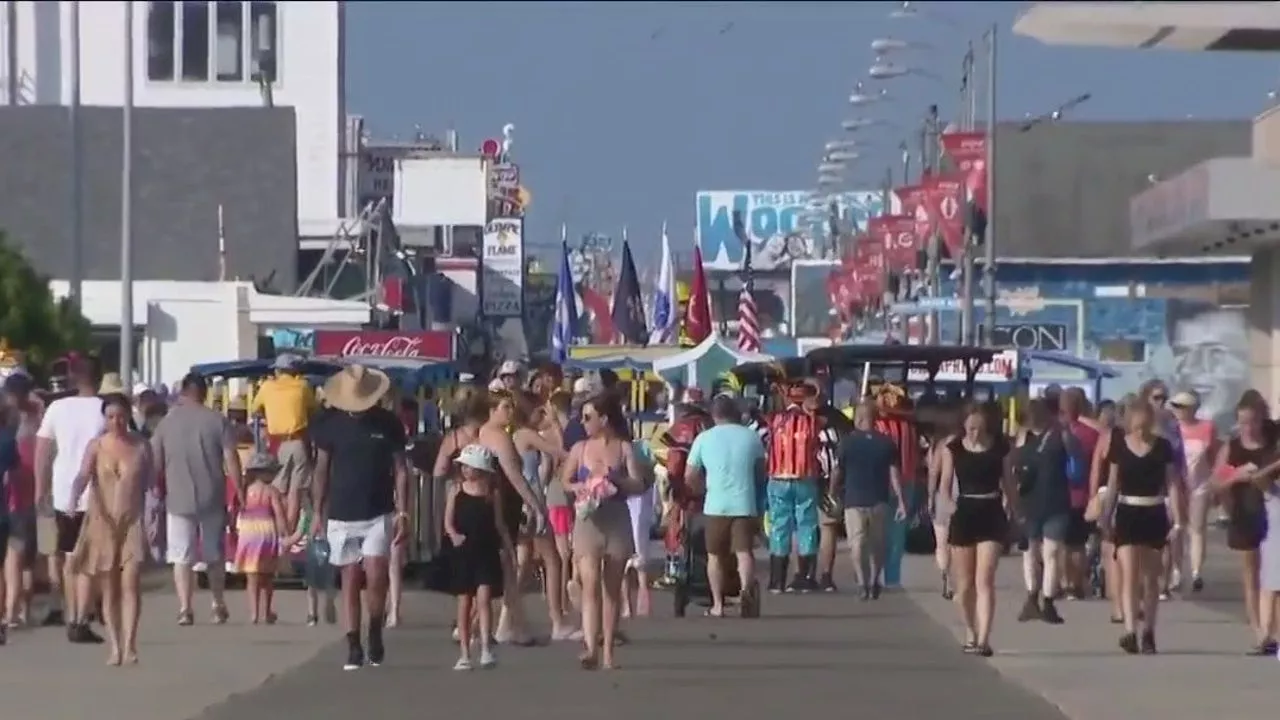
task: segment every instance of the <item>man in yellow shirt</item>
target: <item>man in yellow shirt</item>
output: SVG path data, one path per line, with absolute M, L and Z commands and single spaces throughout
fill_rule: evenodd
M 298 370 L 301 360 L 295 356 L 285 354 L 278 357 L 273 365 L 275 375 L 263 382 L 254 398 L 250 413 L 255 416 L 260 413 L 264 416 L 268 436 L 275 447 L 280 469 L 274 484 L 287 498 L 290 527 L 296 520 L 299 504 L 298 492 L 308 489 L 311 477 L 310 458 L 306 435 L 308 423 L 317 406 L 314 390 Z

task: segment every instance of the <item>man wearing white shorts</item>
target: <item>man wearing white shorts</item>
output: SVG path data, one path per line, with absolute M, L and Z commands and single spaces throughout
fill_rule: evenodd
M 379 404 L 390 388 L 390 380 L 383 372 L 353 364 L 327 380 L 323 392 L 331 410 L 321 415 L 310 428 L 316 453 L 313 487 L 317 533 L 323 533 L 329 543 L 330 563 L 340 568 L 348 646 L 344 670 L 355 670 L 367 663 L 375 667 L 383 663 L 385 656 L 382 634 L 386 612 L 391 545 L 403 542 L 407 528 L 408 475 L 405 455 L 406 437 L 400 418 Z M 366 588 L 364 600 L 367 605 L 367 657 L 361 635 L 362 605 L 361 591 L 362 577 Z
M 223 416 L 203 404 L 208 391 L 204 378 L 191 374 L 182 379 L 180 399 L 155 428 L 151 442 L 156 465 L 165 479 L 166 535 L 166 559 L 173 567 L 175 587 L 179 602 L 178 623 L 185 626 L 193 624 L 193 567 L 196 562 L 204 562 L 212 596 L 212 622 L 222 625 L 229 618 L 224 596 L 225 578 L 225 538 L 227 527 L 228 478 L 234 484 L 237 494 L 242 494 L 243 480 L 234 434 Z

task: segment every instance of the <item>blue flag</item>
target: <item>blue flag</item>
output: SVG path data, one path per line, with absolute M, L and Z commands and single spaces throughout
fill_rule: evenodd
M 645 345 L 649 338 L 638 276 L 628 242 L 624 241 L 621 268 L 612 303 L 611 318 L 617 339 L 626 344 Z
M 556 287 L 554 319 L 551 328 L 550 348 L 552 362 L 563 363 L 568 359 L 569 348 L 573 343 L 574 335 L 578 322 L 575 291 L 571 274 L 567 242 L 562 242 L 562 259 Z

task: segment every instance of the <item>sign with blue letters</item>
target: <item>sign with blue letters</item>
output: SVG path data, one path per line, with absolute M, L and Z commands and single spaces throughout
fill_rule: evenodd
M 734 231 L 732 217 L 735 210 L 741 212 L 753 249 L 753 267 L 762 270 L 788 267 L 794 259 L 825 259 L 830 252 L 828 209 L 812 212 L 807 209 L 814 194 L 808 191 L 702 191 L 697 194 L 697 242 L 703 256 L 704 266 L 710 270 L 739 270 L 745 255 L 743 245 Z M 864 228 L 868 219 L 881 213 L 883 196 L 879 191 L 851 191 L 836 195 L 841 232 Z

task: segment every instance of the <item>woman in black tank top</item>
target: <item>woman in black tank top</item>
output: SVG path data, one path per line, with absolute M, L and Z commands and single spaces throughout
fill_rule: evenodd
M 1241 552 L 1241 580 L 1247 618 L 1258 639 L 1252 653 L 1262 655 L 1276 654 L 1276 645 L 1260 621 L 1260 558 L 1259 547 L 1268 532 L 1263 493 L 1248 479 L 1251 472 L 1266 466 L 1277 458 L 1273 441 L 1268 436 L 1267 417 L 1245 397 L 1236 408 L 1236 432 L 1220 449 L 1214 476 L 1219 488 L 1219 494 L 1228 513 L 1227 539 L 1229 548 Z
M 1154 410 L 1146 400 L 1136 399 L 1125 408 L 1125 433 L 1111 437 L 1105 462 L 1108 501 L 1115 511 L 1103 517 L 1110 523 L 1119 566 L 1122 615 L 1125 632 L 1119 642 L 1126 653 L 1155 654 L 1155 628 L 1163 569 L 1162 552 L 1170 536 L 1181 528 L 1182 500 L 1179 462 L 1170 441 L 1156 434 Z M 1137 632 L 1140 600 L 1145 626 L 1139 643 Z M 1174 515 L 1170 524 L 1170 508 Z
M 989 643 L 995 608 L 994 577 L 1008 534 L 1008 508 L 1014 506 L 1017 498 L 1008 464 L 1008 442 L 993 432 L 983 412 L 976 407 L 965 411 L 962 434 L 948 443 L 941 451 L 939 494 L 945 504 L 954 504 L 947 539 L 950 547 L 955 594 L 967 630 L 964 651 L 986 657 L 993 654 Z

